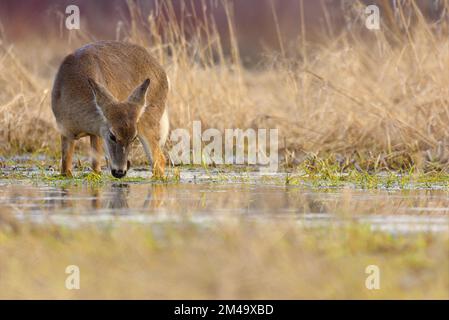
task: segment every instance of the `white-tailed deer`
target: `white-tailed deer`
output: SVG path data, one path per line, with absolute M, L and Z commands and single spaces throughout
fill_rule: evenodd
M 71 176 L 72 162 L 75 140 L 89 135 L 93 153 L 92 168 L 95 172 L 101 172 L 100 159 L 102 151 L 101 140 L 103 140 L 109 166 L 113 176 L 119 178 L 125 176 L 130 165 L 127 158 L 133 141 L 138 138 L 142 144 L 149 160 L 153 167 L 153 174 L 157 176 L 163 175 L 165 166 L 165 158 L 161 149 L 168 135 L 169 123 L 166 107 L 166 101 L 168 90 L 168 79 L 163 69 L 153 57 L 142 47 L 118 41 L 101 41 L 84 46 L 66 57 L 59 68 L 52 90 L 52 108 L 61 136 L 62 161 L 61 174 Z

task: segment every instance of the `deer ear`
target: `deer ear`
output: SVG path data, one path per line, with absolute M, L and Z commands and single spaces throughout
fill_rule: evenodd
M 112 103 L 117 102 L 114 96 L 103 86 L 99 84 L 94 80 L 92 78 L 88 78 L 88 82 L 94 98 L 96 104 L 102 108 L 105 105 Z
M 134 103 L 139 105 L 140 106 L 145 107 L 145 100 L 146 94 L 150 84 L 150 79 L 148 78 L 144 80 L 144 82 L 135 89 L 134 90 L 128 98 L 128 102 Z

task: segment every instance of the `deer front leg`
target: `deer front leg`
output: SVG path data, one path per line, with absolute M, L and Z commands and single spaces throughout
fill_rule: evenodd
M 93 135 L 90 136 L 91 152 L 92 170 L 96 173 L 101 173 L 101 167 L 100 160 L 102 156 L 102 142 L 100 137 Z
M 61 175 L 69 177 L 73 177 L 72 170 L 72 162 L 74 150 L 75 142 L 73 139 L 65 137 L 66 136 L 61 135 L 61 150 L 62 156 L 61 171 Z
M 152 148 L 152 153 L 154 156 L 155 162 L 154 160 L 153 167 L 153 176 L 158 177 L 163 177 L 165 172 L 165 166 L 166 160 L 162 150 L 159 144 L 159 140 L 155 140 L 149 143 Z
M 153 177 L 164 177 L 165 165 L 166 160 L 159 143 L 159 134 L 154 129 L 142 130 L 139 134 L 139 139 L 143 146 L 151 167 L 152 165 Z

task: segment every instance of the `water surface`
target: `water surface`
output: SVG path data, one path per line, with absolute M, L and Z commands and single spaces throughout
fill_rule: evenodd
M 394 233 L 401 232 L 449 232 L 449 194 L 445 188 L 418 188 L 403 190 L 385 188 L 380 190 L 362 190 L 352 186 L 341 188 L 317 188 L 306 184 L 288 185 L 281 183 L 286 174 L 262 175 L 257 172 L 229 172 L 225 174 L 217 170 L 190 169 L 182 170 L 179 181 L 167 183 L 152 181 L 147 170 L 133 170 L 130 176 L 134 178 L 144 178 L 133 182 L 112 181 L 98 184 L 87 183 L 71 183 L 65 179 L 52 181 L 32 178 L 37 169 L 22 169 L 29 173 L 30 179 L 0 179 L 0 210 L 10 210 L 18 219 L 39 223 L 54 223 L 75 226 L 86 223 L 118 223 L 125 221 L 149 224 L 163 222 L 208 224 L 231 219 L 255 219 L 259 221 L 269 222 L 278 219 L 288 219 L 293 223 L 307 227 L 318 227 L 334 225 L 342 225 L 355 222 L 369 225 L 374 230 L 380 230 Z M 51 169 L 46 172 L 49 177 L 54 174 Z

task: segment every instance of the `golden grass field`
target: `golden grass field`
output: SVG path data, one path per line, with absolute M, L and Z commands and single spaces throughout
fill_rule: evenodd
M 419 11 L 415 12 L 416 22 L 412 27 L 398 31 L 385 23 L 378 31 L 370 32 L 361 28 L 353 28 L 331 38 L 324 31 L 317 41 L 284 39 L 279 34 L 280 52 L 266 52 L 265 59 L 255 67 L 247 68 L 242 65 L 236 41 L 239 31 L 234 28 L 232 9 L 228 7 L 227 14 L 230 39 L 221 39 L 213 20 L 206 18 L 193 25 L 181 25 L 167 6 L 165 15 L 145 17 L 131 21 L 129 29 L 120 31 L 120 39 L 144 45 L 166 67 L 172 86 L 169 102 L 171 128 L 191 128 L 192 120 L 201 120 L 204 128 L 279 128 L 281 154 L 287 164 L 301 162 L 309 153 L 333 157 L 348 164 L 356 163 L 363 168 L 425 168 L 446 165 L 449 78 L 448 22 L 444 20 L 437 25 L 426 21 Z M 48 39 L 14 43 L 0 39 L 0 154 L 33 153 L 46 153 L 53 155 L 58 153 L 58 136 L 50 106 L 50 93 L 54 74 L 63 57 L 78 47 L 95 39 L 88 32 L 80 31 L 67 38 L 52 37 Z M 138 8 L 130 2 L 131 17 L 138 17 Z M 229 54 L 224 54 L 223 41 L 230 44 Z M 185 35 L 185 29 L 189 30 L 190 38 Z
M 413 6 L 414 25 L 405 28 L 405 18 L 395 27 L 384 21 L 380 30 L 371 32 L 362 28 L 343 28 L 340 34 L 333 33 L 331 25 L 314 42 L 308 40 L 306 29 L 298 39 L 287 39 L 278 33 L 279 50 L 263 52 L 264 59 L 249 66 L 242 60 L 237 43 L 239 31 L 235 26 L 232 8 L 224 2 L 229 38 L 223 39 L 213 19 L 206 15 L 193 25 L 176 19 L 169 1 L 163 14 L 140 18 L 138 7 L 128 1 L 131 17 L 129 28 L 117 30 L 117 39 L 144 45 L 167 70 L 171 85 L 169 104 L 171 128 L 191 128 L 193 120 L 201 120 L 203 128 L 279 128 L 281 163 L 289 170 L 307 168 L 310 180 L 328 179 L 336 189 L 353 177 L 341 178 L 342 168 L 356 175 L 356 183 L 369 181 L 362 188 L 386 188 L 371 171 L 414 172 L 437 174 L 442 189 L 447 188 L 449 100 L 449 19 L 431 23 Z M 14 211 L 0 206 L 0 298 L 80 298 L 237 299 L 360 298 L 364 299 L 449 298 L 449 238 L 447 232 L 400 235 L 373 231 L 367 225 L 355 223 L 343 227 L 331 224 L 322 228 L 299 227 L 293 220 L 251 221 L 236 218 L 202 227 L 182 220 L 180 224 L 145 225 L 125 223 L 103 227 L 92 225 L 74 228 L 51 224 L 39 225 L 16 220 Z M 86 30 L 74 32 L 68 37 L 38 37 L 33 41 L 10 41 L 3 37 L 0 27 L 0 168 L 11 167 L 12 156 L 25 154 L 46 155 L 37 167 L 55 166 L 59 159 L 59 139 L 50 105 L 53 78 L 63 57 L 82 45 L 94 41 L 95 37 Z M 446 207 L 446 201 L 422 194 L 408 201 L 396 198 L 353 204 L 349 187 L 346 200 L 329 208 L 343 215 L 359 214 L 396 213 L 407 207 Z M 382 289 L 371 291 L 365 288 L 365 267 L 371 264 L 382 264 Z M 77 264 L 81 267 L 82 290 L 67 290 L 64 286 L 66 265 Z M 33 180 L 27 176 L 0 174 L 2 180 L 49 184 L 59 179 L 44 173 Z M 132 163 L 145 163 L 143 152 L 136 145 Z M 297 200 L 305 212 L 311 211 L 306 196 Z M 232 207 L 234 199 L 224 199 L 221 207 Z M 79 148 L 87 154 L 87 142 Z M 68 184 L 73 180 L 59 178 Z M 353 11 L 348 11 L 348 17 L 353 18 Z M 432 186 L 432 179 L 423 182 Z M 355 2 L 353 10 L 362 4 Z

